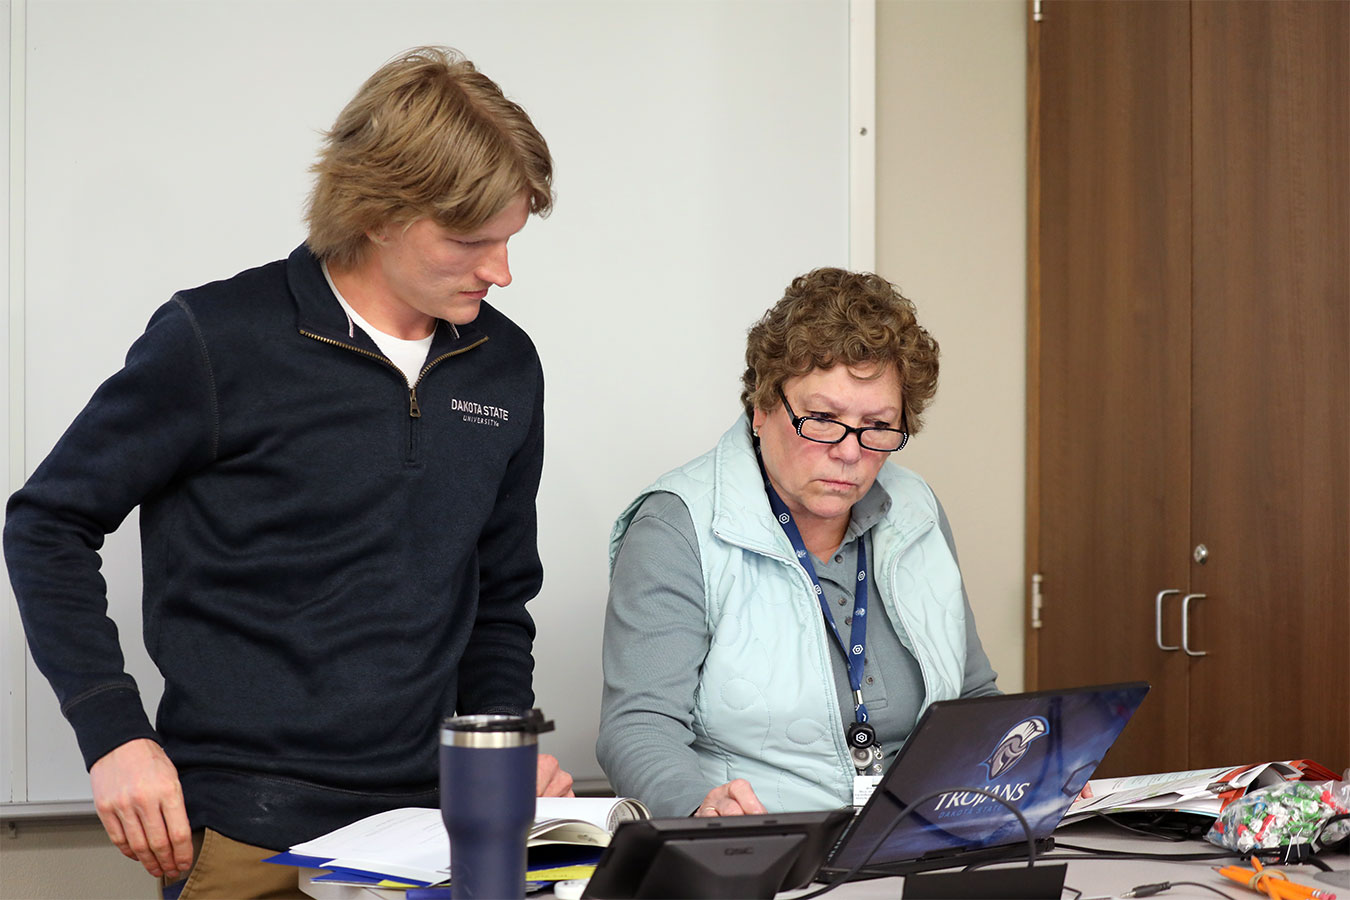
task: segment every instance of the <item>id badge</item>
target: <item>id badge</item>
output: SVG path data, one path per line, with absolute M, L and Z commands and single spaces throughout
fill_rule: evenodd
M 865 805 L 874 792 L 882 777 L 881 775 L 855 775 L 853 783 L 853 804 L 855 808 L 860 808 Z

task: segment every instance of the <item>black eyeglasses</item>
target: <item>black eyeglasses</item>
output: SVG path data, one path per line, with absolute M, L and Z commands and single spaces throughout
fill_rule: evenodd
M 856 435 L 859 445 L 865 449 L 880 452 L 897 452 L 907 444 L 908 436 L 907 430 L 874 426 L 862 427 L 852 427 L 835 419 L 810 416 L 797 416 L 783 393 L 780 389 L 780 397 L 797 434 L 804 439 L 819 443 L 836 444 L 846 439 L 849 434 Z M 902 411 L 902 426 L 904 423 L 904 415 Z

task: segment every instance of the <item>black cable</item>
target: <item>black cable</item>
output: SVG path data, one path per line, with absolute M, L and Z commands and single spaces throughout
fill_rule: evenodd
M 1192 827 L 1184 824 L 1168 827 L 1164 824 L 1172 813 L 1163 813 L 1154 817 L 1152 821 L 1138 825 L 1130 824 L 1105 812 L 1095 812 L 1092 816 L 1124 830 L 1145 836 L 1176 843 L 1184 842 L 1196 836 Z
M 1061 843 L 1057 839 L 1053 848 L 1040 854 L 1039 859 L 1044 862 L 1098 861 L 1119 860 L 1178 861 L 1199 861 L 1245 859 L 1243 855 L 1233 851 L 1226 851 L 1195 853 L 1153 853 L 1097 849 Z M 972 863 L 964 868 L 968 871 L 1000 865 L 1008 861 L 995 859 Z M 1062 849 L 1073 850 L 1075 854 L 1062 854 L 1057 851 Z
M 1230 900 L 1237 900 L 1232 895 L 1206 884 L 1190 881 L 1171 881 L 1136 886 L 1119 896 L 1127 898 L 1140 898 L 1153 896 L 1177 886 L 1192 886 L 1199 887 L 1217 894 Z
M 1181 842 L 1187 839 L 1184 834 L 1166 834 L 1149 827 L 1141 827 L 1132 825 L 1105 813 L 1096 813 L 1093 817 L 1120 829 L 1136 834 L 1171 842 Z
M 1170 861 L 1195 861 L 1243 858 L 1243 854 L 1236 851 L 1217 849 L 1211 852 L 1181 853 L 1176 854 L 1162 853 L 1145 853 L 1130 851 L 1121 851 L 1099 848 L 1088 847 L 1062 842 L 1056 839 L 1054 851 L 1042 855 L 1042 859 L 1078 859 L 1082 858 L 1111 859 L 1136 859 Z M 1075 851 L 1087 856 L 1061 856 L 1053 854 L 1062 849 Z
M 1026 839 L 1027 851 L 1027 868 L 1033 867 L 1036 856 L 1035 844 L 1029 824 L 1021 811 L 1004 798 L 988 790 L 972 787 L 949 787 L 928 792 L 912 802 L 893 818 L 882 833 L 880 838 L 857 864 L 842 876 L 816 891 L 799 896 L 794 900 L 810 900 L 823 895 L 849 881 L 865 868 L 871 858 L 890 836 L 896 826 L 926 801 L 948 794 L 961 792 L 981 794 L 1000 803 L 1013 813 L 1021 825 Z
M 1325 842 L 1325 832 L 1334 823 L 1338 823 L 1350 821 L 1350 813 L 1339 813 L 1332 816 L 1321 823 L 1313 837 L 1312 844 L 1316 848 L 1315 853 L 1332 847 L 1336 847 L 1344 843 L 1350 842 L 1350 832 L 1335 840 Z
M 1254 848 L 1247 852 L 1246 856 L 1254 856 L 1267 865 L 1308 865 L 1323 871 L 1332 871 L 1332 868 L 1315 854 L 1322 851 L 1314 851 L 1310 843 L 1282 845 L 1268 848 Z

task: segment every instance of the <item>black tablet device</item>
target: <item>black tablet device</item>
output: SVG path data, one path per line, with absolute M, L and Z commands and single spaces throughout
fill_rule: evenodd
M 851 808 L 814 812 L 699 818 L 670 818 L 623 822 L 615 832 L 582 896 L 602 900 L 679 897 L 712 900 L 719 898 L 772 898 L 777 892 L 807 886 L 853 816 Z

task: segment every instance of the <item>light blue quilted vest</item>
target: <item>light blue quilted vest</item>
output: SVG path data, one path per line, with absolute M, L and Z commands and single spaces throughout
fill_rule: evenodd
M 847 747 L 828 654 L 839 652 L 831 645 L 809 580 L 769 507 L 746 419 L 739 419 L 712 451 L 661 477 L 639 495 L 617 520 L 609 542 L 611 571 L 625 532 L 646 495 L 662 491 L 677 494 L 690 511 L 697 534 L 706 598 L 706 623 L 711 639 L 695 697 L 693 746 L 710 788 L 740 777 L 747 779 L 770 812 L 824 809 L 852 804 L 853 767 Z M 925 691 L 923 705 L 959 696 L 965 667 L 966 625 L 960 570 L 939 527 L 937 502 L 924 480 L 906 469 L 887 463 L 877 478 L 892 499 L 890 510 L 873 530 L 872 581 L 888 617 L 920 665 Z

